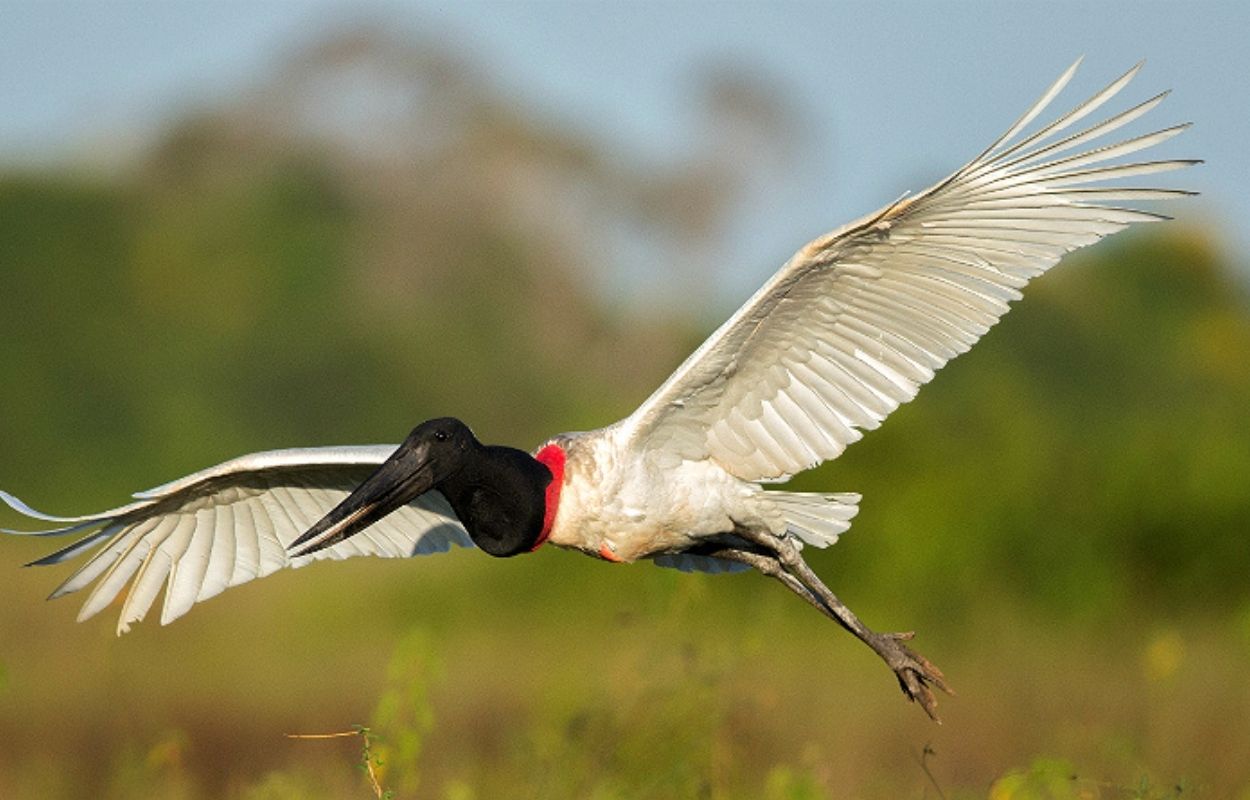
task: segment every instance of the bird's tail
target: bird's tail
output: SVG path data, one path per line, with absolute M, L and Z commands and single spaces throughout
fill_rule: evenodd
M 786 522 L 787 530 L 805 543 L 822 549 L 836 542 L 841 534 L 850 528 L 852 519 L 858 512 L 858 505 L 862 495 L 855 493 L 840 493 L 830 494 L 769 491 L 766 495 L 778 508 Z

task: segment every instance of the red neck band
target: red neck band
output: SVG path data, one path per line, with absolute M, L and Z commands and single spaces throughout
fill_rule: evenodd
M 566 459 L 566 454 L 558 445 L 550 444 L 538 450 L 535 456 L 536 460 L 545 465 L 552 474 L 552 479 L 545 490 L 545 505 L 543 525 L 540 534 L 531 551 L 537 550 L 549 537 L 554 521 L 558 505 L 563 482 Z

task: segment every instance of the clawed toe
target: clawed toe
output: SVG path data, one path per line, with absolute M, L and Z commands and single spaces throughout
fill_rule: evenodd
M 796 548 L 786 539 L 760 534 L 749 529 L 735 531 L 749 542 L 760 548 L 760 552 L 729 547 L 723 548 L 705 554 L 745 564 L 778 581 L 873 649 L 894 672 L 902 690 L 909 699 L 918 703 L 933 720 L 940 722 L 936 712 L 937 704 L 931 686 L 953 695 L 940 670 L 902 643 L 913 640 L 914 632 L 876 633 L 863 624 L 851 610 L 831 592 L 805 562 Z
M 936 711 L 937 701 L 930 687 L 935 687 L 949 694 L 955 694 L 947 684 L 941 671 L 929 661 L 901 643 L 914 637 L 914 632 L 879 634 L 872 643 L 873 647 L 894 672 L 902 690 L 907 697 L 921 706 L 932 720 L 941 723 Z

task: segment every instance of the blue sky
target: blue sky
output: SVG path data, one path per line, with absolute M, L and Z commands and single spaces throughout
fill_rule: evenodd
M 1201 201 L 1173 211 L 1182 219 L 1210 219 L 1243 265 L 1250 250 L 1250 159 L 1245 155 L 1250 136 L 1250 4 L 1232 2 L 996 3 L 791 3 L 403 2 L 346 4 L 325 2 L 17 2 L 0 0 L 0 161 L 11 165 L 81 156 L 102 142 L 149 128 L 178 111 L 244 88 L 292 47 L 345 20 L 364 18 L 446 41 L 472 56 L 483 72 L 533 110 L 585 131 L 632 155 L 662 161 L 675 150 L 697 147 L 685 108 L 690 70 L 704 64 L 731 62 L 769 77 L 802 111 L 813 133 L 807 159 L 744 204 L 731 256 L 743 265 L 729 283 L 754 286 L 804 240 L 942 177 L 992 140 L 1078 55 L 1086 62 L 1066 98 L 1074 103 L 1144 57 L 1147 67 L 1126 94 L 1135 101 L 1170 87 L 1174 94 L 1152 116 L 1157 126 L 1192 120 L 1196 127 L 1159 151 L 1163 157 L 1202 157 L 1209 163 L 1171 182 L 1204 192 Z

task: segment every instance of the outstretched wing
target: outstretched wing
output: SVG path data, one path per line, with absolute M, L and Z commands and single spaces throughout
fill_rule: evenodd
M 299 567 L 316 560 L 362 556 L 401 557 L 447 551 L 451 545 L 472 546 L 469 536 L 442 495 L 430 491 L 355 536 L 309 556 L 291 558 L 285 547 L 336 505 L 395 450 L 395 445 L 285 449 L 248 455 L 136 495 L 136 502 L 97 514 L 78 517 L 56 517 L 39 512 L 1 491 L 0 499 L 28 517 L 63 525 L 52 530 L 10 533 L 41 536 L 83 534 L 82 538 L 33 564 L 55 564 L 79 555 L 103 541 L 93 556 L 53 592 L 54 599 L 96 583 L 77 618 L 82 621 L 100 612 L 122 593 L 126 593 L 118 626 L 119 635 L 144 617 L 164 585 L 166 592 L 160 621 L 165 625 L 188 611 L 195 604 L 234 586 L 288 567 Z
M 1183 125 L 1088 149 L 1089 145 L 1150 111 L 1166 92 L 1075 133 L 1063 134 L 1115 96 L 1139 70 L 1140 64 L 1088 100 L 1031 135 L 1019 135 L 1062 90 L 1076 70 L 1079 60 L 993 145 L 945 180 L 806 245 L 720 328 L 631 416 L 620 423 L 622 435 L 640 448 L 690 459 L 711 457 L 742 480 L 778 480 L 835 457 L 919 390 L 943 364 L 969 348 L 1005 313 L 1026 282 L 1052 266 L 1064 254 L 1138 222 L 1164 219 L 1160 215 L 1117 205 L 1121 201 L 1155 200 L 1192 194 L 1180 190 L 1103 185 L 1108 181 L 1165 172 L 1199 162 L 1119 160 L 1181 133 Z

